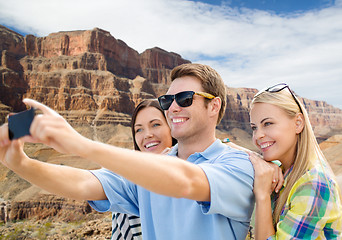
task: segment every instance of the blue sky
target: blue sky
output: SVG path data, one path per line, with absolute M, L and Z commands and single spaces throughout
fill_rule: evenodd
M 194 2 L 201 2 L 218 6 L 223 5 L 228 5 L 233 8 L 245 8 L 262 10 L 267 11 L 272 11 L 278 14 L 283 14 L 296 12 L 300 12 L 312 10 L 320 10 L 320 9 L 333 6 L 336 2 L 333 0 L 232 0 L 220 1 L 216 0 L 212 1 L 209 0 L 205 1 L 201 1 L 197 0 Z
M 45 36 L 53 32 L 77 30 L 88 30 L 98 27 L 108 31 L 116 38 L 122 40 L 139 52 L 157 46 L 166 50 L 178 53 L 183 57 L 192 61 L 207 64 L 215 68 L 222 76 L 228 87 L 248 87 L 260 89 L 281 82 L 286 82 L 300 96 L 316 100 L 322 100 L 342 109 L 342 0 L 260 0 L 193 1 L 179 0 L 97 0 L 95 5 L 92 0 L 30 0 L 0 0 L 0 24 L 16 30 L 24 34 L 33 34 L 37 36 Z

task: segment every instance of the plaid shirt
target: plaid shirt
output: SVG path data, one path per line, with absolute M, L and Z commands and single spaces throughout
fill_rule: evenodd
M 276 239 L 342 239 L 342 209 L 338 187 L 335 181 L 331 179 L 327 173 L 324 173 L 321 167 L 315 167 L 308 171 L 295 183 L 290 192 L 285 205 L 281 213 L 279 222 L 277 224 L 276 234 L 268 238 L 269 240 Z M 284 188 L 287 182 L 287 177 L 292 168 L 285 174 Z M 274 202 L 277 198 L 273 198 Z

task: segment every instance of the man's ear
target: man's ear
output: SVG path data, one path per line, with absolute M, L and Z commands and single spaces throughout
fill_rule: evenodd
M 302 132 L 304 127 L 305 123 L 304 117 L 302 113 L 297 113 L 295 117 L 296 130 L 296 134 L 298 134 Z
M 220 98 L 221 97 L 215 97 L 215 98 L 211 100 L 209 105 L 210 107 L 210 109 L 213 114 L 214 115 L 219 114 L 219 112 L 221 108 L 222 102 Z

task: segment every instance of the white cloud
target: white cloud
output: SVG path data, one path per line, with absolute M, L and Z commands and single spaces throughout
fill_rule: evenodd
M 58 0 L 53 1 L 39 0 L 26 1 L 22 0 L 0 0 L 0 23 L 14 27 L 20 30 L 42 36 L 53 32 L 86 29 L 98 27 L 108 31 L 116 38 L 121 39 L 133 48 L 141 52 L 148 48 L 157 46 L 169 51 L 176 52 L 190 60 L 209 64 L 219 71 L 229 87 L 254 87 L 260 89 L 278 82 L 287 82 L 301 96 L 312 99 L 323 100 L 342 109 L 342 52 L 342 0 L 337 0 L 335 6 L 320 10 L 311 11 L 305 13 L 279 16 L 265 11 L 242 9 L 233 9 L 228 6 L 213 6 L 206 4 L 180 0 L 99 0 L 95 2 L 88 0 Z

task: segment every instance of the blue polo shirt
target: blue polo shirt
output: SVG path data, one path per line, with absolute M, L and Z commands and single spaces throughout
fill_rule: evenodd
M 108 200 L 89 201 L 90 205 L 99 212 L 109 211 L 127 213 L 140 216 L 142 228 L 143 238 L 149 240 L 173 240 L 177 239 L 198 240 L 245 239 L 254 205 L 253 185 L 254 175 L 253 167 L 246 153 L 229 147 L 217 140 L 203 152 L 192 154 L 186 161 L 196 164 L 202 168 L 206 175 L 210 185 L 211 202 L 199 202 L 192 200 L 180 198 L 174 198 L 154 193 L 134 184 L 106 169 L 95 170 L 91 171 L 100 181 Z M 178 149 L 176 145 L 168 155 L 177 156 Z

